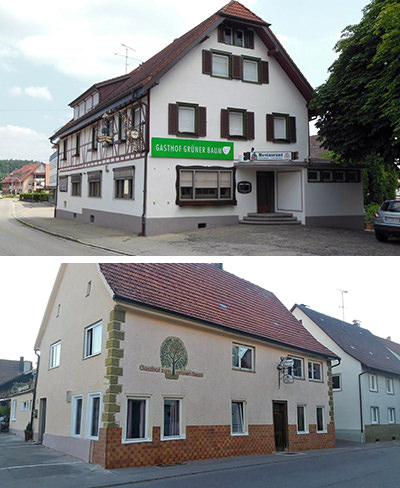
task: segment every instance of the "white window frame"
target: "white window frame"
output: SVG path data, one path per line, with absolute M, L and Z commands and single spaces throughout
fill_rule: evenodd
M 379 407 L 375 406 L 371 406 L 370 408 L 371 418 L 371 424 L 376 425 L 380 423 L 379 414 Z
M 11 413 L 11 421 L 14 422 L 16 421 L 17 409 L 17 400 L 13 400 L 12 402 Z
M 232 399 L 231 402 L 231 436 L 248 436 L 248 431 L 247 410 L 247 404 L 246 400 L 240 399 Z M 241 404 L 242 406 L 242 420 L 241 418 L 242 430 L 240 431 L 234 431 L 233 426 L 233 408 L 234 404 Z
M 238 110 L 229 110 L 229 137 L 245 137 L 245 130 L 244 111 Z
M 341 391 L 342 389 L 342 378 L 341 373 L 334 373 L 336 374 L 332 374 L 332 391 Z M 333 385 L 333 377 L 338 377 L 339 379 L 339 388 L 334 388 Z
M 319 433 L 326 433 L 327 431 L 326 427 L 325 414 L 325 407 L 323 406 L 317 406 L 316 409 L 316 432 Z M 322 413 L 322 429 L 318 429 L 318 410 L 321 409 Z
M 166 441 L 180 439 L 185 439 L 186 437 L 184 426 L 183 415 L 183 397 L 169 396 L 163 396 L 162 417 L 161 435 L 160 438 L 161 441 Z M 164 433 L 164 428 L 165 402 L 168 401 L 179 401 L 179 435 L 167 436 Z
M 151 442 L 152 438 L 150 430 L 149 414 L 150 410 L 150 395 L 135 395 L 127 394 L 125 401 L 125 411 L 123 432 L 123 436 L 122 443 L 126 444 L 147 442 Z M 130 400 L 145 401 L 145 416 L 144 437 L 140 438 L 127 438 L 128 416 L 128 405 Z
M 178 132 L 181 133 L 196 134 L 196 121 L 197 111 L 196 106 L 192 105 L 178 105 Z
M 393 378 L 386 378 L 386 390 L 387 394 L 394 395 L 394 382 Z
M 29 400 L 25 401 L 22 401 L 21 406 L 21 411 L 29 411 L 31 407 L 31 401 Z
M 289 368 L 289 374 L 294 377 L 292 378 L 299 379 L 304 379 L 304 359 L 302 358 L 291 356 L 290 355 L 290 359 L 291 359 L 294 361 L 300 361 L 301 367 L 301 375 L 299 376 L 294 374 L 294 366 Z
M 274 134 L 274 139 L 279 140 L 285 141 L 288 140 L 288 120 L 287 116 L 278 114 L 273 114 Z
M 296 426 L 297 434 L 308 434 L 309 432 L 307 417 L 307 405 L 305 404 L 297 404 L 296 407 Z M 304 428 L 303 432 L 299 430 L 299 408 L 301 408 L 303 412 Z
M 213 52 L 212 55 L 212 68 L 211 70 L 212 76 L 225 79 L 230 79 L 231 75 L 231 58 L 229 54 L 221 53 L 217 52 Z M 222 60 L 223 57 L 224 59 L 224 71 L 222 74 L 216 70 L 214 69 L 216 65 L 217 64 L 213 61 L 218 59 Z M 226 64 L 226 72 L 225 69 L 225 62 Z
M 388 423 L 391 424 L 395 424 L 396 422 L 396 409 L 393 407 L 388 407 Z
M 102 401 L 102 396 L 101 392 L 97 392 L 88 394 L 87 404 L 86 427 L 86 438 L 94 440 L 99 440 L 99 432 L 101 427 Z M 98 426 L 98 432 L 97 436 L 92 435 L 91 432 L 93 416 L 93 406 L 95 398 L 99 398 Z
M 235 370 L 245 371 L 249 371 L 254 372 L 255 368 L 255 348 L 251 346 L 246 345 L 237 343 L 233 343 L 232 346 L 232 368 Z M 251 367 L 249 368 L 243 367 L 241 364 L 241 358 L 244 356 L 240 354 L 243 349 L 250 350 L 251 352 Z M 238 350 L 238 355 L 239 365 L 237 366 L 234 365 L 234 349 L 237 348 Z
M 89 326 L 84 329 L 84 359 L 92 357 L 101 354 L 102 346 L 102 321 L 99 321 Z M 100 345 L 99 349 L 94 349 L 94 344 L 93 339 L 94 335 L 93 330 L 100 328 Z M 90 338 L 91 333 L 91 340 Z
M 378 379 L 376 374 L 368 374 L 369 387 L 369 391 L 374 392 L 378 392 Z
M 72 401 L 71 422 L 71 436 L 74 437 L 81 437 L 83 432 L 83 428 L 82 430 L 83 425 L 84 411 L 83 404 L 84 400 L 82 394 L 77 394 L 72 397 Z M 81 400 L 81 414 L 80 431 L 78 435 L 75 430 L 77 413 L 77 408 L 78 400 Z
M 260 61 L 257 59 L 243 58 L 243 81 L 251 83 L 260 83 Z M 255 66 L 255 73 L 253 72 L 254 68 Z M 249 73 L 250 77 L 247 77 Z
M 323 367 L 322 363 L 318 361 L 308 360 L 308 378 L 310 381 L 323 382 Z M 316 378 L 315 376 L 314 369 L 314 365 L 319 365 L 320 371 L 320 378 Z M 311 371 L 310 370 L 310 364 L 311 366 Z M 311 377 L 310 374 L 310 372 L 311 373 Z
M 53 369 L 59 367 L 60 365 L 61 345 L 61 340 L 59 340 L 54 343 L 50 345 L 49 360 L 49 369 Z

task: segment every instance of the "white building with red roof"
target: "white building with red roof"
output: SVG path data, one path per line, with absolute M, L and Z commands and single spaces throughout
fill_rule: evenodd
M 65 264 L 60 268 L 35 345 L 41 356 L 35 406 L 39 414 L 34 423 L 35 438 L 45 445 L 109 468 L 172 463 L 198 459 L 334 447 L 333 403 L 330 379 L 331 363 L 337 362 L 337 356 L 315 339 L 272 293 L 227 272 L 213 264 Z
M 271 30 L 270 25 L 237 1 L 232 1 L 130 73 L 92 86 L 70 104 L 74 112 L 73 119 L 50 138 L 59 147 L 57 216 L 119 228 L 144 235 L 158 234 L 246 222 L 257 223 L 279 222 L 363 228 L 363 192 L 359 169 L 338 167 L 325 160 L 311 161 L 309 151 L 309 103 L 313 95 L 313 89 Z
M 48 186 L 49 180 L 49 165 L 42 163 L 31 163 L 23 166 L 13 171 L 6 177 L 1 180 L 2 191 L 6 195 L 10 194 L 15 195 L 22 193 L 30 193 L 43 190 Z

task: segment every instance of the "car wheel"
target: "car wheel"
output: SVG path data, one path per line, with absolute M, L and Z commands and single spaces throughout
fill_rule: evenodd
M 378 241 L 382 242 L 386 242 L 388 240 L 388 236 L 384 234 L 377 232 L 375 232 L 375 236 Z

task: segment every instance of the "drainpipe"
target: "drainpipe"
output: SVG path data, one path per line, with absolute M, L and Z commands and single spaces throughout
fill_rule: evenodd
M 34 351 L 37 357 L 36 377 L 35 380 L 34 384 L 33 397 L 33 401 L 31 412 L 31 424 L 33 429 L 33 421 L 35 417 L 34 416 L 34 411 L 38 409 L 35 408 L 36 404 L 36 400 L 37 384 L 39 371 L 40 361 L 40 356 L 38 353 L 39 349 L 35 349 Z
M 145 126 L 146 130 L 145 143 L 144 173 L 143 188 L 143 202 L 142 225 L 142 229 L 141 233 L 144 238 L 146 235 L 146 224 L 147 202 L 147 186 L 148 164 L 149 142 L 149 134 L 150 130 L 149 128 L 150 114 L 149 110 L 150 104 L 150 89 L 147 93 L 148 101 L 147 105 L 144 101 L 140 103 L 145 106 Z
M 366 370 L 358 375 L 359 391 L 360 411 L 360 430 L 362 438 L 364 437 L 364 433 L 363 414 L 362 395 L 361 380 L 361 376 L 370 372 L 370 370 Z

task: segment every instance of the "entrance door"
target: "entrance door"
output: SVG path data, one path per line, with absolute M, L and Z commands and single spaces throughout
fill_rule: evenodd
M 270 213 L 274 212 L 274 172 L 257 172 L 257 213 Z
M 288 429 L 287 410 L 287 406 L 286 402 L 273 402 L 273 417 L 274 427 L 275 445 L 276 451 L 285 451 L 288 447 Z
M 43 436 L 45 432 L 46 423 L 46 419 L 47 399 L 45 398 L 41 398 L 40 401 L 39 425 L 38 440 L 39 443 L 42 443 L 43 439 Z

